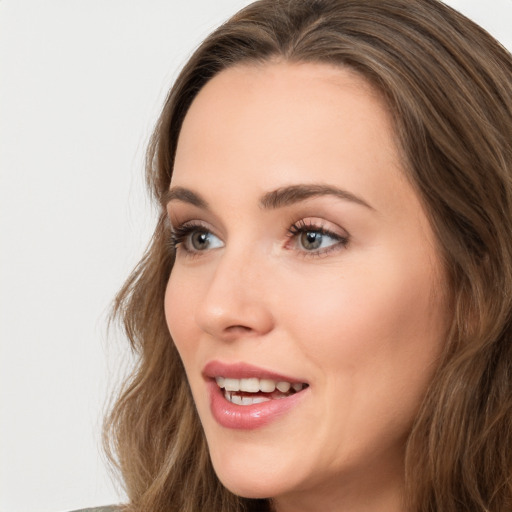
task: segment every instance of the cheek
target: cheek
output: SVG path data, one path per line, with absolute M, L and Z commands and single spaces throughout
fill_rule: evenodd
M 177 273 L 171 273 L 166 289 L 164 306 L 167 325 L 172 338 L 185 365 L 187 367 L 191 355 L 194 351 L 194 336 L 191 336 L 194 324 L 190 321 L 193 317 L 192 313 L 194 304 L 196 300 L 194 293 L 195 287 L 182 283 Z
M 294 338 L 301 340 L 302 348 L 314 365 L 322 370 L 322 376 L 331 395 L 337 394 L 340 402 L 340 390 L 350 389 L 350 400 L 360 408 L 383 409 L 387 407 L 398 408 L 400 413 L 408 416 L 422 398 L 430 380 L 443 344 L 445 327 L 443 297 L 435 299 L 433 291 L 435 280 L 433 274 L 420 265 L 412 268 L 394 263 L 386 266 L 381 259 L 379 266 L 368 265 L 366 271 L 345 269 L 336 280 L 327 282 L 313 296 L 294 292 L 296 313 L 289 325 L 295 324 Z

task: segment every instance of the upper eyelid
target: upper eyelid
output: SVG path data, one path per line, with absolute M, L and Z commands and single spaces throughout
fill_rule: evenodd
M 288 221 L 286 232 L 290 232 L 293 228 L 306 229 L 329 232 L 337 236 L 350 238 L 349 232 L 338 224 L 319 217 L 311 216 Z M 188 227 L 192 228 L 202 228 L 205 230 L 209 231 L 217 237 L 222 238 L 217 229 L 212 226 L 211 223 L 200 219 L 193 219 L 174 222 L 173 221 L 170 215 L 165 215 L 165 225 L 172 231 Z
M 215 231 L 208 222 L 201 220 L 197 219 L 193 219 L 181 221 L 174 222 L 170 216 L 167 216 L 167 220 L 169 229 L 173 231 L 190 227 L 191 229 L 198 228 L 202 228 L 205 230 L 210 231 L 215 234 Z
M 172 200 L 167 204 L 166 211 L 166 216 L 168 220 L 168 224 L 171 229 L 174 229 L 190 223 L 197 223 L 213 232 L 217 236 L 221 236 L 217 233 L 225 232 L 224 225 L 221 219 L 209 210 L 202 210 L 202 208 L 195 206 L 190 203 L 183 202 L 179 200 Z M 171 207 L 171 204 L 178 207 Z M 207 218 L 212 220 L 204 220 Z
M 288 229 L 288 233 L 292 236 L 296 236 L 300 233 L 315 232 L 319 232 L 323 234 L 332 238 L 341 239 L 348 239 L 348 234 L 344 233 L 345 234 L 335 232 L 335 231 L 326 227 L 316 226 L 313 225 L 309 226 L 306 225 L 297 227 L 295 224 Z
M 295 237 L 301 233 L 308 232 L 320 232 L 324 235 L 336 240 L 340 241 L 348 242 L 351 238 L 350 234 L 346 230 L 342 229 L 343 233 L 340 233 L 336 230 L 332 229 L 327 226 L 323 225 L 309 224 L 304 224 L 301 226 L 296 226 L 302 221 L 299 221 L 288 228 L 289 237 Z
M 290 225 L 303 219 L 312 218 L 317 222 L 327 223 L 340 229 L 344 234 L 348 235 L 348 231 L 337 223 L 323 218 L 321 216 L 306 214 L 298 218 L 290 218 L 289 215 L 294 216 L 293 212 L 297 213 L 301 211 L 310 210 L 316 199 L 338 198 L 341 202 L 362 205 L 369 211 L 376 212 L 374 208 L 361 199 L 348 192 L 327 186 L 319 185 L 298 185 L 278 189 L 264 195 L 265 202 L 264 211 L 269 212 L 282 210 L 284 215 L 291 221 Z M 221 219 L 210 206 L 203 197 L 184 187 L 176 187 L 172 191 L 172 198 L 167 201 L 164 207 L 170 220 L 176 219 L 176 223 L 181 225 L 180 218 L 208 217 L 219 228 L 218 232 L 227 232 L 226 227 Z M 275 193 L 279 200 L 277 205 L 271 199 Z M 293 197 L 293 201 L 284 200 L 289 196 Z M 210 225 L 209 221 L 203 221 Z M 193 196 L 191 200 L 189 194 Z M 280 203 L 283 198 L 283 204 Z
M 201 221 L 192 220 L 181 223 L 180 222 L 177 226 L 171 227 L 171 237 L 185 237 L 189 235 L 194 232 L 201 231 L 199 232 L 209 233 L 223 242 L 223 238 L 217 234 L 215 230 Z
M 283 246 L 283 248 L 293 249 L 304 257 L 326 257 L 330 254 L 346 248 L 350 242 L 351 238 L 347 231 L 337 226 L 343 233 L 335 232 L 338 230 L 330 229 L 324 223 L 331 224 L 323 219 L 311 219 L 303 218 L 288 226 L 285 234 L 288 241 Z M 330 238 L 335 242 L 325 247 L 311 250 L 287 247 L 291 240 L 295 240 L 294 245 L 298 243 L 300 234 L 309 230 L 320 232 L 325 236 Z M 175 230 L 172 236 L 177 235 L 176 239 L 180 239 L 180 246 L 192 233 L 200 231 L 208 232 L 220 241 L 224 248 L 226 242 L 220 237 L 209 227 L 204 225 L 204 221 L 192 220 L 183 222 L 177 226 L 177 234 Z M 194 249 L 188 249 L 183 245 L 188 255 L 200 256 L 201 254 L 205 255 L 211 251 L 220 247 L 212 247 L 203 251 Z M 300 223 L 302 226 L 297 227 Z M 178 246 L 174 245 L 175 249 Z
M 224 245 L 224 241 L 220 237 L 216 235 L 212 229 L 202 224 L 202 222 L 195 220 L 191 220 L 179 224 L 170 230 L 170 243 L 174 250 L 182 246 L 188 256 L 199 256 L 203 253 L 209 252 L 208 249 L 203 251 L 201 250 L 187 248 L 187 243 L 190 242 L 189 236 L 194 233 L 201 232 L 210 234 L 217 239 Z M 215 250 L 215 247 L 211 248 Z
M 304 217 L 291 223 L 289 227 L 297 226 L 303 230 L 311 229 L 313 231 L 317 230 L 326 231 L 338 236 L 347 238 L 350 237 L 350 233 L 343 227 L 337 223 L 328 220 L 320 217 L 311 216 L 307 217 Z

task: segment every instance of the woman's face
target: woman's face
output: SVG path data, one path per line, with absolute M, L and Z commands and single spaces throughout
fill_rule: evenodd
M 274 497 L 277 510 L 337 510 L 347 504 L 349 510 L 397 510 L 403 471 L 404 444 L 416 412 L 436 366 L 446 325 L 443 274 L 433 233 L 420 202 L 404 174 L 388 112 L 378 93 L 354 72 L 325 65 L 273 63 L 259 66 L 239 66 L 217 74 L 200 92 L 188 111 L 181 131 L 169 195 L 169 213 L 178 250 L 166 292 L 165 309 L 169 328 L 183 361 L 217 475 L 232 492 L 247 497 Z

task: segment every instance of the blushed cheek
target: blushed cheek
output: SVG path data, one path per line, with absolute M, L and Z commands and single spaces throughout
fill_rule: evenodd
M 170 285 L 170 279 L 167 284 L 164 299 L 164 304 L 165 316 L 168 328 L 174 323 L 172 321 L 175 311 L 174 307 L 175 303 L 174 296 L 172 287 Z
M 182 351 L 182 340 L 187 338 L 185 336 L 191 317 L 190 310 L 187 315 L 189 295 L 189 289 L 186 287 L 180 287 L 176 278 L 172 274 L 167 284 L 164 301 L 165 315 L 168 328 L 172 338 L 177 347 L 181 355 Z
M 189 286 L 185 286 L 172 276 L 167 285 L 164 302 L 165 314 L 168 329 L 182 361 L 193 395 L 194 393 L 194 379 L 191 379 L 190 371 L 194 368 L 198 347 L 197 343 L 198 339 L 194 327 L 192 310 L 194 299 L 193 291 L 195 287 Z
M 332 285 L 323 287 L 315 296 L 296 293 L 294 305 L 297 317 L 303 319 L 296 326 L 295 337 L 302 342 L 313 360 L 321 367 L 356 368 L 360 371 L 379 362 L 380 367 L 400 366 L 404 361 L 435 358 L 439 352 L 444 331 L 444 305 L 441 297 L 437 300 L 432 297 L 433 278 L 431 273 L 421 269 L 413 269 L 407 273 L 397 267 L 373 275 L 369 273 L 363 277 L 347 274 Z

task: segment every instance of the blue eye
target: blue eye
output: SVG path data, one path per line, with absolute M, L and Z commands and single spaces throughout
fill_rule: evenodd
M 220 246 L 218 242 L 218 238 L 211 233 L 207 232 L 196 231 L 189 234 L 188 238 L 189 239 L 185 241 L 195 250 L 199 251 L 203 251 Z
M 346 247 L 348 243 L 348 236 L 342 235 L 331 231 L 320 225 L 314 225 L 312 221 L 301 220 L 289 228 L 288 232 L 288 236 L 293 242 L 291 249 L 301 252 L 305 255 L 324 255 L 331 251 Z M 171 244 L 173 249 L 176 250 L 181 247 L 186 254 L 193 255 L 224 247 L 224 242 L 203 224 L 185 223 L 173 229 L 171 236 Z
M 171 244 L 175 249 L 182 246 L 185 251 L 189 253 L 193 253 L 204 252 L 213 249 L 219 248 L 224 246 L 224 243 L 214 234 L 203 226 L 190 224 L 185 224 L 174 229 L 171 238 Z
M 315 255 L 325 254 L 329 251 L 337 248 L 341 248 L 346 246 L 348 242 L 348 237 L 338 234 L 326 229 L 320 225 L 315 225 L 308 221 L 301 220 L 289 228 L 289 237 L 293 239 L 297 250 Z
M 337 244 L 339 240 L 327 234 L 320 231 L 303 231 L 298 238 L 298 240 L 303 249 L 310 251 L 321 249 Z

